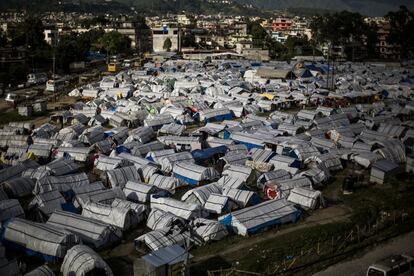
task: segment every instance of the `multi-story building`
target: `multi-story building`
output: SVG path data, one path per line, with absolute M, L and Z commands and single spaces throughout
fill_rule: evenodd
M 128 22 L 123 22 L 116 24 L 114 28 L 109 29 L 114 30 L 130 38 L 131 40 L 131 48 L 136 50 L 140 52 L 149 52 L 152 50 L 151 39 L 151 30 L 141 24 L 141 23 L 133 21 Z M 107 28 L 106 31 L 110 31 Z
M 152 28 L 152 39 L 153 51 L 156 52 L 162 52 L 167 50 L 165 49 L 164 48 L 164 44 L 167 39 L 170 39 L 171 43 L 171 47 L 170 50 L 173 51 L 177 51 L 179 46 L 178 43 L 179 35 L 179 31 L 177 27 L 171 27 L 167 25 L 165 25 L 161 27 L 156 27 Z
M 50 27 L 45 27 L 44 32 L 44 38 L 46 42 L 47 43 L 52 46 L 56 46 L 58 44 L 59 36 L 59 30 L 53 26 L 48 26 Z
M 280 17 L 275 19 L 274 19 L 272 23 L 272 29 L 274 32 L 281 31 L 286 31 L 290 30 L 293 24 L 293 22 L 290 18 Z
M 388 38 L 390 33 L 390 23 L 384 20 L 383 21 L 379 21 L 377 24 L 378 28 L 377 33 L 378 40 L 377 45 L 377 51 L 380 57 L 384 59 L 390 59 L 395 60 L 400 59 L 400 46 L 396 44 L 393 44 L 388 42 Z

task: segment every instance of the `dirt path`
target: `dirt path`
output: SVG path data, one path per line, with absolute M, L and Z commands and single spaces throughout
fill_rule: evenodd
M 307 218 L 301 223 L 295 226 L 290 227 L 279 231 L 269 231 L 262 234 L 256 235 L 251 237 L 247 240 L 221 251 L 218 255 L 223 258 L 230 261 L 232 257 L 232 253 L 234 253 L 248 249 L 260 242 L 274 239 L 276 237 L 293 232 L 298 230 L 307 228 L 318 225 L 322 225 L 337 222 L 341 222 L 345 221 L 349 218 L 350 210 L 346 207 L 341 205 L 337 205 L 328 208 L 315 211 L 312 215 Z M 217 254 L 209 254 L 205 255 L 195 256 L 192 263 L 201 262 L 217 256 Z
M 362 257 L 352 260 L 337 264 L 330 267 L 323 271 L 313 274 L 316 276 L 345 275 L 350 276 L 356 276 L 365 275 L 366 271 L 369 266 L 377 261 L 392 255 L 399 254 L 407 254 L 413 256 L 414 254 L 414 231 L 407 234 L 397 237 L 378 246 L 372 249 L 368 249 L 366 253 Z

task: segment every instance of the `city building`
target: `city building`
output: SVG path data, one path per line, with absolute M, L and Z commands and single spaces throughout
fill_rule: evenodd
M 165 49 L 164 48 L 164 44 L 167 39 L 170 39 L 171 43 L 171 47 L 170 50 L 173 51 L 177 51 L 179 45 L 178 41 L 179 37 L 178 32 L 179 34 L 178 28 L 174 27 L 170 27 L 167 25 L 162 26 L 164 27 L 158 27 L 152 28 L 152 39 L 153 51 L 156 52 L 162 52 L 167 50 Z

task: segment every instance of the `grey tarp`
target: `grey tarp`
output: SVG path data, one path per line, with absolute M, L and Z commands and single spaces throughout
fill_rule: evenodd
M 259 232 L 271 226 L 271 225 L 282 224 L 289 222 L 295 222 L 298 216 L 298 211 L 289 203 L 284 199 L 277 200 L 269 200 L 251 207 L 245 208 L 220 217 L 219 220 L 229 226 L 233 227 L 234 231 L 240 235 L 246 236 L 246 235 Z
M 92 202 L 86 202 L 82 207 L 82 216 L 95 219 L 118 227 L 123 230 L 129 229 L 132 225 L 132 221 L 134 214 L 129 208 L 113 207 L 110 205 L 100 203 Z
M 197 187 L 186 192 L 181 198 L 181 200 L 186 202 L 189 203 L 194 203 L 203 206 L 206 202 L 211 194 L 215 193 L 220 195 L 222 191 L 220 185 L 216 183 L 211 183 L 206 185 L 205 185 L 198 187 Z
M 152 208 L 150 213 L 148 216 L 146 226 L 152 230 L 165 228 L 167 227 L 171 227 L 175 221 L 180 220 L 180 218 L 169 212 L 154 208 Z
M 117 169 L 107 171 L 107 176 L 111 187 L 120 187 L 121 189 L 125 187 L 126 183 L 129 181 L 134 181 L 141 180 L 141 178 L 136 167 L 134 166 L 126 166 L 128 167 L 124 167 Z
M 77 245 L 68 250 L 61 267 L 61 271 L 64 276 L 81 276 L 90 275 L 95 269 L 99 269 L 99 275 L 113 276 L 113 274 L 110 268 L 100 255 L 95 252 L 90 248 L 84 245 Z
M 81 187 L 90 184 L 89 179 L 86 173 L 80 173 L 78 174 L 67 175 L 61 176 L 47 176 L 37 181 L 34 190 L 34 194 L 42 193 L 53 190 L 57 190 L 61 192 L 68 191 L 76 187 Z
M 56 210 L 62 210 L 62 205 L 65 204 L 65 200 L 59 191 L 55 190 L 51 190 L 53 191 L 49 191 L 35 195 L 35 196 L 28 206 L 31 208 L 35 208 L 42 212 L 44 214 L 48 216 Z
M 18 198 L 26 196 L 31 195 L 33 190 L 35 186 L 35 182 L 30 178 L 26 177 L 18 177 L 5 181 L 2 185 L 3 189 L 10 195 L 14 198 Z
M 55 211 L 50 217 L 46 224 L 54 225 L 65 229 L 79 236 L 82 241 L 90 246 L 95 248 L 99 248 L 104 247 L 114 242 L 119 241 L 122 237 L 122 233 L 120 229 L 116 227 L 101 221 L 83 216 L 74 213 L 62 211 Z
M 42 265 L 31 271 L 25 274 L 24 276 L 55 276 L 54 272 L 46 265 Z
M 60 176 L 76 172 L 79 170 L 79 167 L 73 160 L 61 158 L 55 160 L 51 162 L 46 165 L 46 168 L 51 171 L 54 176 Z
M 150 195 L 158 191 L 158 188 L 155 186 L 134 181 L 128 181 L 123 189 L 123 191 L 127 199 L 134 202 L 139 202 L 146 203 L 150 201 Z
M 20 217 L 24 218 L 25 214 L 23 209 L 17 199 L 7 199 L 5 200 L 1 200 L 0 203 L 0 222 L 2 222 L 14 217 Z
M 74 245 L 79 243 L 79 237 L 61 228 L 46 224 L 34 222 L 18 218 L 13 218 L 4 225 L 4 230 L 3 239 L 7 241 L 24 247 L 35 252 L 45 255 L 58 258 L 63 258 L 65 255 L 67 250 Z
M 172 213 L 177 216 L 182 218 L 186 220 L 196 217 L 200 216 L 200 207 L 196 204 L 192 204 L 184 202 L 171 198 L 164 198 L 160 197 L 158 198 L 151 196 L 150 204 L 151 208 L 155 208 Z

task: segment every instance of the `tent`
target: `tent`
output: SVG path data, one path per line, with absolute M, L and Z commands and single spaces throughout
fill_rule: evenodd
M 235 141 L 237 143 L 245 145 L 248 149 L 249 150 L 253 148 L 264 148 L 264 142 L 262 138 L 258 135 L 241 132 L 236 132 L 231 134 L 231 139 Z
M 131 201 L 136 202 L 146 203 L 150 202 L 150 196 L 155 193 L 159 190 L 158 187 L 154 186 L 155 185 L 146 184 L 134 181 L 128 181 L 123 189 L 123 191 L 127 199 Z
M 271 181 L 286 180 L 291 178 L 291 174 L 287 171 L 283 169 L 279 169 L 277 170 L 264 173 L 258 178 L 257 183 L 257 187 L 258 187 L 262 189 L 265 187 L 266 183 Z
M 206 123 L 213 121 L 217 121 L 230 120 L 234 117 L 231 111 L 227 108 L 216 108 L 214 109 L 205 109 L 199 112 L 200 114 L 200 121 L 204 121 Z
M 154 208 L 168 212 L 173 214 L 186 220 L 197 217 L 201 216 L 201 210 L 200 205 L 183 202 L 172 198 L 168 198 L 151 196 L 150 205 L 151 209 Z
M 179 187 L 179 182 L 176 178 L 162 175 L 158 174 L 153 174 L 150 178 L 148 184 L 148 185 L 152 185 L 164 190 L 168 191 L 171 193 L 175 193 L 175 189 Z
M 62 147 L 62 146 L 57 149 L 56 153 L 56 157 L 59 158 L 63 158 L 72 159 L 79 162 L 87 162 L 90 157 L 91 149 L 90 147 Z
M 95 248 L 100 248 L 108 246 L 114 242 L 119 241 L 122 237 L 122 233 L 120 229 L 116 227 L 98 220 L 90 218 L 69 212 L 61 211 L 54 211 L 51 215 L 46 224 L 52 225 L 63 228 L 77 235 L 82 241 L 84 243 Z
M 46 265 L 42 265 L 29 272 L 24 275 L 26 276 L 55 276 L 54 272 Z
M 246 182 L 241 178 L 237 178 L 237 177 L 223 175 L 217 182 L 218 185 L 220 185 L 223 191 L 230 189 L 241 189 L 246 186 Z
M 106 204 L 111 204 L 116 198 L 125 199 L 125 196 L 121 188 L 117 187 L 111 189 L 107 189 L 97 190 L 92 193 L 84 194 L 86 195 L 78 196 L 76 197 L 76 201 L 79 205 L 80 206 L 84 206 L 88 201 Z
M 121 189 L 125 187 L 126 183 L 129 181 L 136 181 L 141 179 L 141 178 L 136 167 L 134 166 L 126 166 L 128 167 L 124 167 L 112 170 L 108 170 L 107 173 L 108 181 L 111 187 L 120 187 Z
M 134 226 L 138 225 L 139 223 L 143 221 L 147 213 L 147 206 L 143 204 L 139 204 L 126 200 L 117 198 L 111 203 L 111 207 L 124 209 L 128 209 L 132 212 L 131 221 L 131 225 Z
M 154 208 L 152 208 L 150 213 L 148 216 L 146 226 L 151 229 L 153 230 L 171 227 L 177 221 L 182 219 L 178 217 L 174 214 L 160 209 Z
M 99 203 L 89 201 L 82 206 L 82 216 L 95 219 L 109 224 L 118 227 L 123 230 L 129 229 L 132 225 L 134 213 L 130 208 L 113 207 L 110 205 Z
M 38 180 L 34 188 L 34 193 L 37 194 L 46 192 L 54 190 L 57 190 L 61 192 L 65 192 L 70 190 L 76 187 L 80 187 L 82 186 L 89 185 L 89 179 L 86 173 L 79 173 L 75 174 L 60 176 L 47 176 Z
M 35 195 L 31 202 L 29 204 L 29 209 L 35 210 L 40 212 L 40 218 L 38 219 L 43 219 L 44 216 L 48 217 L 51 214 L 56 210 L 62 210 L 62 207 L 66 202 L 60 192 L 56 190 L 51 190 L 53 191 L 49 191 Z
M 172 171 L 173 167 L 176 162 L 185 162 L 183 161 L 194 163 L 195 161 L 191 153 L 189 152 L 179 152 L 177 153 L 171 154 L 167 156 L 161 157 L 159 161 L 160 162 L 162 171 L 168 173 Z
M 219 216 L 219 221 L 223 224 L 229 227 L 238 234 L 244 236 L 257 233 L 265 230 L 275 225 L 284 224 L 290 222 L 295 223 L 300 216 L 300 212 L 284 199 L 280 199 L 278 200 L 272 200 L 266 201 L 257 205 L 245 208 L 220 217 Z
M 320 207 L 324 207 L 324 202 L 321 191 L 316 191 L 308 188 L 296 187 L 291 190 L 289 195 L 287 198 L 288 201 L 294 204 L 300 205 L 302 208 L 307 209 L 315 209 Z
M 174 227 L 176 228 L 165 228 L 154 230 L 140 236 L 134 240 L 135 246 L 137 248 L 141 248 L 145 245 L 152 251 L 153 251 L 173 245 L 177 244 L 178 245 L 184 245 L 185 241 L 187 238 L 186 233 L 182 233 L 181 229 Z
M 222 239 L 228 235 L 228 231 L 224 225 L 215 220 L 211 220 L 202 218 L 198 218 L 193 221 L 195 228 L 195 233 L 199 236 L 206 242 L 217 241 Z
M 9 261 L 5 256 L 6 251 L 4 247 L 0 244 L 0 275 L 20 276 L 22 275 L 19 268 L 17 261 L 17 259 L 14 259 Z M 46 275 L 49 276 L 55 276 L 53 275 Z
M 236 203 L 239 207 L 244 208 L 244 207 L 254 205 L 259 203 L 260 202 L 260 198 L 256 193 L 251 191 L 238 189 L 231 188 L 229 189 L 225 189 L 222 194 L 226 196 Z
M 225 166 L 223 172 L 222 171 L 222 176 L 226 176 L 239 179 L 245 182 L 247 182 L 252 175 L 253 170 L 249 167 L 244 166 L 235 164 L 231 165 L 229 165 Z
M 92 195 L 100 192 L 104 190 L 105 188 L 102 182 L 98 181 L 99 182 L 95 182 L 88 185 L 77 187 L 72 188 L 71 192 L 73 193 L 73 199 L 74 205 L 76 208 L 80 207 L 81 201 L 87 201 L 89 195 Z
M 0 201 L 0 222 L 2 222 L 14 217 L 19 217 L 24 218 L 25 214 L 23 209 L 17 199 L 6 199 Z
M 61 271 L 63 275 L 79 276 L 90 275 L 101 275 L 112 276 L 113 274 L 110 268 L 107 263 L 103 260 L 101 256 L 95 252 L 90 248 L 84 245 L 76 245 L 67 251 L 61 267 Z
M 221 194 L 221 186 L 216 183 L 212 183 L 205 185 L 191 189 L 184 194 L 181 198 L 182 201 L 189 203 L 193 203 L 202 206 L 205 204 L 211 194 L 215 193 L 217 194 Z
M 229 202 L 229 197 L 220 194 L 212 193 L 211 193 L 208 198 L 206 202 L 204 204 L 203 208 L 209 212 L 215 214 L 222 214 L 223 212 L 230 211 L 231 209 L 231 205 Z
M 100 155 L 95 159 L 94 164 L 96 169 L 103 171 L 107 171 L 112 170 L 128 165 L 129 163 L 128 161 L 119 157 L 109 157 L 104 155 Z
M 156 139 L 162 143 L 167 146 L 182 150 L 191 150 L 201 149 L 200 137 L 186 136 L 160 136 Z
M 10 197 L 14 198 L 18 198 L 26 196 L 31 195 L 33 190 L 35 186 L 35 182 L 30 178 L 26 177 L 18 177 L 6 181 L 1 184 L 4 190 Z
M 2 239 L 2 243 L 7 247 L 24 251 L 28 256 L 38 256 L 49 262 L 56 262 L 59 260 L 64 258 L 68 249 L 80 242 L 79 237 L 59 227 L 54 226 L 42 223 L 38 223 L 18 218 L 13 218 L 2 225 L 3 232 Z
M 48 169 L 47 170 L 51 171 L 52 175 L 56 176 L 60 176 L 77 172 L 79 170 L 79 166 L 73 160 L 61 158 L 55 160 L 51 162 L 44 166 Z
M 214 168 L 210 167 L 205 167 L 201 166 L 188 162 L 178 162 L 174 164 L 173 171 L 173 175 L 179 180 L 191 185 L 198 185 L 205 181 L 211 181 L 218 178 L 219 174 Z
M 300 177 L 295 177 L 291 179 L 271 181 L 266 183 L 264 190 L 265 193 L 268 198 L 273 199 L 286 198 L 289 194 L 292 189 L 296 187 L 304 187 L 311 188 L 312 186 L 312 182 L 308 177 L 304 176 L 298 176 Z
M 0 183 L 4 183 L 3 182 L 16 177 L 20 177 L 22 173 L 26 170 L 30 168 L 37 168 L 39 165 L 35 162 L 31 160 L 27 160 L 25 161 L 20 163 L 13 166 L 4 168 L 0 170 Z

